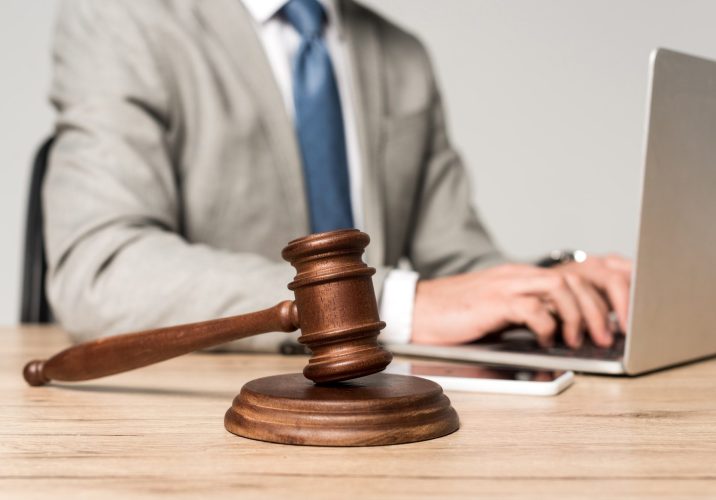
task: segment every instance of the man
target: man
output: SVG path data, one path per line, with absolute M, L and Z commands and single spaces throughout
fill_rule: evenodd
M 426 52 L 418 40 L 354 1 L 297 0 L 148 0 L 140 2 L 69 0 L 61 5 L 56 34 L 52 99 L 58 110 L 57 137 L 44 190 L 50 299 L 58 320 L 79 340 L 126 331 L 249 312 L 291 297 L 286 287 L 294 272 L 278 255 L 287 241 L 312 232 L 357 226 L 373 237 L 365 258 L 377 271 L 374 279 L 387 341 L 447 344 L 470 341 L 511 324 L 525 324 L 535 331 L 541 343 L 550 343 L 560 327 L 567 344 L 578 347 L 587 331 L 597 345 L 610 345 L 615 329 L 606 319 L 613 308 L 623 329 L 627 315 L 630 263 L 619 257 L 591 257 L 583 263 L 568 263 L 549 269 L 507 263 L 490 239 L 471 206 L 467 175 L 448 139 L 441 100 Z M 241 340 L 236 348 L 273 351 L 289 335 L 277 333 Z M 413 270 L 397 269 L 402 258 L 409 260 Z

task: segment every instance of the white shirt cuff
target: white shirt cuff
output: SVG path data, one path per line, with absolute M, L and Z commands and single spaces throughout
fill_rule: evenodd
M 386 327 L 379 336 L 379 340 L 387 344 L 406 344 L 410 342 L 412 334 L 412 324 L 416 286 L 419 277 L 418 273 L 409 270 L 395 269 L 388 273 L 384 281 L 381 300 L 379 307 L 379 313 L 382 320 L 386 322 Z

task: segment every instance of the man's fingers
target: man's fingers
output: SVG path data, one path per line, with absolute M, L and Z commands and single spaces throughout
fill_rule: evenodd
M 630 277 L 627 277 L 625 273 L 608 269 L 604 269 L 602 273 L 593 272 L 586 278 L 597 287 L 608 300 L 610 305 L 610 309 L 616 313 L 620 329 L 626 333 L 628 315 L 630 286 Z
M 612 255 L 604 258 L 605 265 L 610 269 L 614 270 L 622 274 L 622 276 L 630 282 L 631 280 L 633 265 L 632 261 L 623 257 L 616 255 Z
M 592 339 L 597 345 L 607 347 L 611 345 L 613 341 L 613 335 L 609 328 L 608 322 L 609 306 L 593 286 L 578 276 L 571 274 L 566 274 L 565 277 L 577 300 L 589 332 Z
M 632 261 L 619 256 L 613 255 L 599 260 L 603 265 L 588 265 L 589 260 L 575 268 L 575 273 L 581 276 L 598 288 L 610 302 L 610 309 L 615 311 L 621 329 L 626 332 L 629 303 L 629 293 L 631 282 Z
M 554 271 L 544 271 L 539 275 L 518 280 L 513 283 L 513 292 L 539 296 L 551 303 L 562 321 L 562 332 L 565 343 L 571 347 L 580 346 L 583 339 L 583 317 L 576 298 L 562 275 Z
M 629 301 L 629 297 L 630 285 L 629 281 L 619 274 L 614 273 L 604 279 L 603 284 L 603 291 L 607 296 L 617 316 L 622 332 L 626 332 L 627 328 Z
M 633 263 L 631 259 L 628 259 L 618 255 L 610 255 L 603 258 L 607 267 L 617 270 L 625 271 L 631 273 L 633 267 Z
M 582 343 L 583 339 L 584 319 L 577 299 L 563 276 L 558 274 L 546 291 L 551 302 L 557 310 L 557 312 L 562 321 L 562 334 L 564 342 L 569 346 L 573 348 L 579 347 Z
M 576 265 L 573 270 L 567 269 L 573 264 L 567 264 L 561 271 L 533 268 L 528 271 L 519 266 L 512 268 L 517 274 L 505 283 L 505 291 L 511 295 L 537 296 L 550 303 L 556 311 L 562 321 L 562 331 L 565 343 L 573 348 L 579 346 L 583 339 L 583 331 L 585 324 L 597 345 L 611 345 L 613 334 L 608 318 L 608 310 L 604 312 L 605 302 L 604 298 L 608 300 L 607 309 L 615 311 L 621 329 L 626 332 L 629 303 L 629 293 L 632 263 L 627 259 L 616 255 L 602 258 L 598 261 Z M 574 274 L 577 278 L 570 278 L 572 284 L 568 283 L 565 276 Z
M 525 325 L 536 334 L 538 343 L 543 346 L 549 346 L 553 344 L 553 340 L 557 327 L 557 322 L 544 303 L 536 297 L 517 297 L 512 300 L 511 307 L 511 312 L 512 316 L 508 320 L 513 323 Z

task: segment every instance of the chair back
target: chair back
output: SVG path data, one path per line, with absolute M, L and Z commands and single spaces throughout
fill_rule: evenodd
M 20 321 L 24 323 L 49 323 L 53 321 L 52 313 L 46 295 L 45 277 L 47 270 L 47 264 L 44 250 L 43 217 L 41 198 L 42 186 L 47 168 L 49 154 L 54 138 L 50 138 L 45 141 L 36 154 L 32 168 L 28 198 L 25 231 L 24 253 Z

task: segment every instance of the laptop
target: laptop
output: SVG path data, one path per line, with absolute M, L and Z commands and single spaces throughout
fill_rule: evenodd
M 626 335 L 620 336 L 611 348 L 599 348 L 587 342 L 577 351 L 566 347 L 540 348 L 531 332 L 520 328 L 503 332 L 498 338 L 459 346 L 390 345 L 391 350 L 396 354 L 607 374 L 639 374 L 716 355 L 716 62 L 665 49 L 656 49 L 651 53 L 644 166 L 637 254 L 633 271 L 630 310 Z

